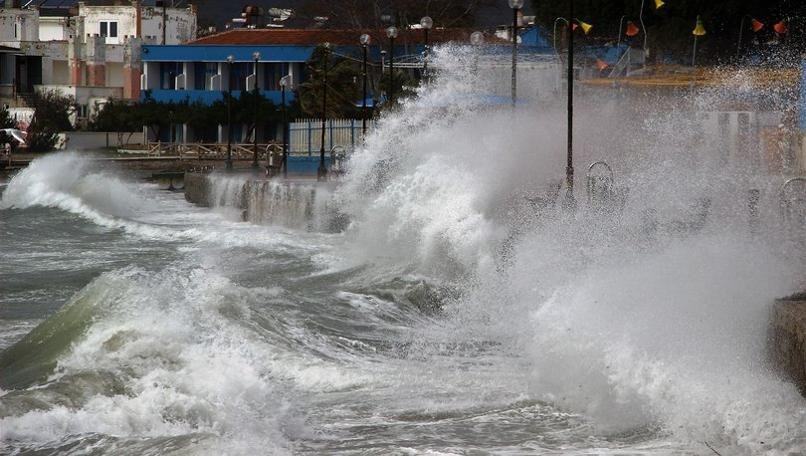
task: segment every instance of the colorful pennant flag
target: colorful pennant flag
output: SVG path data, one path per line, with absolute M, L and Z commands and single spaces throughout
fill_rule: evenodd
M 773 29 L 777 34 L 782 35 L 787 34 L 788 32 L 788 28 L 786 23 L 787 22 L 783 20 L 773 25 Z
M 629 21 L 628 21 L 626 29 L 625 34 L 630 37 L 633 37 L 640 33 L 640 28 L 636 26 L 633 22 Z

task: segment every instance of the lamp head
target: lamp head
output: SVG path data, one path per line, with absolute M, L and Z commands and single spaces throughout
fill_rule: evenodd
M 391 26 L 386 29 L 386 34 L 388 38 L 393 39 L 397 37 L 398 35 L 398 30 L 395 26 Z
M 509 4 L 510 8 L 518 10 L 522 8 L 525 1 L 521 0 L 509 0 Z
M 432 28 L 433 26 L 433 20 L 430 16 L 425 16 L 420 20 L 420 24 L 422 28 L 427 30 Z
M 232 55 L 228 55 L 226 59 L 228 63 L 232 64 L 234 60 L 234 56 Z
M 361 35 L 359 40 L 361 45 L 365 46 L 369 44 L 370 42 L 370 35 L 369 35 L 365 33 Z
M 255 53 L 254 51 L 252 55 L 253 59 L 254 60 L 259 60 L 261 56 L 261 54 L 260 53 L 256 51 Z
M 706 31 L 704 27 L 704 25 L 700 17 L 698 15 L 695 28 L 692 32 L 693 35 L 698 37 L 706 35 Z

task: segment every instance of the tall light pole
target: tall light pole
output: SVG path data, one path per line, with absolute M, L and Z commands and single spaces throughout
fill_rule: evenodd
M 282 147 L 283 153 L 282 165 L 284 178 L 288 178 L 288 127 L 286 107 L 286 88 L 290 83 L 291 75 L 285 75 L 280 79 L 279 84 L 281 88 L 281 104 L 283 139 Z
M 252 168 L 257 169 L 259 168 L 258 159 L 258 142 L 257 138 L 258 126 L 259 96 L 258 69 L 258 65 L 260 57 L 260 52 L 254 52 L 252 56 L 254 61 L 253 78 L 254 76 L 254 120 L 253 143 L 253 159 Z
M 484 42 L 484 36 L 482 32 L 478 31 L 474 31 L 470 36 L 470 44 L 477 48 Z M 474 60 L 473 71 L 477 73 L 478 69 L 479 49 L 474 49 Z
M 321 135 L 320 156 L 320 161 L 317 176 L 318 180 L 325 180 L 327 177 L 327 170 L 325 164 L 325 140 L 326 136 L 327 108 L 327 103 L 328 83 L 327 79 L 328 67 L 328 61 L 330 44 L 326 42 L 323 45 L 324 56 L 323 73 L 323 90 Z
M 627 15 L 623 15 L 620 19 L 617 44 L 617 49 L 621 47 L 620 46 L 622 35 L 624 28 L 623 29 L 624 20 L 628 17 Z
M 569 24 L 567 29 L 568 43 L 567 82 L 567 155 L 566 178 L 567 191 L 566 196 L 566 204 L 568 208 L 574 208 L 575 204 L 573 191 L 574 183 L 573 152 L 573 92 L 574 79 L 573 66 L 574 56 L 573 27 Z M 569 0 L 569 18 L 574 18 L 574 0 Z
M 389 102 L 391 103 L 394 98 L 394 41 L 398 34 L 398 30 L 395 26 L 391 26 L 386 29 L 386 34 L 389 39 L 390 43 L 389 58 L 389 65 L 390 69 L 389 78 L 390 83 L 389 92 Z
M 362 34 L 359 40 L 362 47 L 363 56 L 362 65 L 362 138 L 366 138 L 367 126 L 367 88 L 368 76 L 367 72 L 368 54 L 368 46 L 370 42 L 370 36 L 367 34 Z
M 233 168 L 232 157 L 232 149 L 231 151 L 232 142 L 231 107 L 232 89 L 232 65 L 234 58 L 231 54 L 226 58 L 227 62 L 228 73 L 227 100 L 227 152 L 225 166 L 227 170 L 231 170 Z
M 523 0 L 509 0 L 508 3 L 513 12 L 513 18 L 511 35 L 512 41 L 512 54 L 511 77 L 511 90 L 512 106 L 514 107 L 516 103 L 517 91 L 517 41 L 518 15 L 519 11 L 523 6 Z
M 697 16 L 696 24 L 692 34 L 694 37 L 693 51 L 692 58 L 692 66 L 695 66 L 696 62 L 697 44 L 698 38 L 702 36 L 706 35 L 706 31 L 704 27 L 703 21 L 702 21 L 700 16 Z
M 423 66 L 423 79 L 426 79 L 427 71 L 427 67 L 429 52 L 429 32 L 433 25 L 433 19 L 429 16 L 425 16 L 420 20 L 420 24 L 423 30 L 424 34 Z
M 553 30 L 553 35 L 552 33 L 553 41 L 553 47 L 556 54 L 557 52 L 557 26 L 558 22 L 562 21 L 565 22 L 569 27 L 570 25 L 568 21 L 568 20 L 562 17 L 558 17 L 554 19 Z

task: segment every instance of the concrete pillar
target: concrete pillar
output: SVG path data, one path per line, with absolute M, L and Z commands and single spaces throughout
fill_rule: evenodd
M 42 71 L 42 84 L 44 85 L 53 84 L 54 77 L 53 74 L 53 60 L 51 57 L 43 56 L 41 65 Z
M 74 87 L 83 85 L 83 80 L 82 76 L 84 72 L 82 53 L 82 37 L 79 35 L 68 38 L 68 55 L 69 77 L 69 84 Z
M 183 73 L 185 76 L 185 90 L 192 90 L 196 89 L 198 90 L 202 90 L 205 88 L 198 88 L 194 86 L 195 82 L 195 70 L 193 62 L 183 62 Z
M 141 85 L 141 62 L 140 58 L 141 54 L 142 42 L 141 38 L 128 37 L 125 42 L 124 49 L 123 76 L 123 97 L 127 99 L 136 100 L 140 98 Z
M 106 85 L 105 45 L 105 37 L 101 37 L 98 33 L 88 37 L 85 47 L 86 55 L 87 72 L 88 76 L 87 85 L 92 86 L 102 87 Z

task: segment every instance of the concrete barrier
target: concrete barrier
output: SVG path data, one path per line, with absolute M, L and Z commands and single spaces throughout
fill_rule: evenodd
M 206 174 L 197 172 L 186 172 L 184 178 L 184 192 L 186 200 L 194 204 L 205 207 L 210 207 L 210 197 L 211 183 Z
M 802 292 L 783 299 L 776 300 L 773 306 L 770 327 L 769 348 L 769 356 L 775 368 L 791 380 L 798 388 L 802 395 L 806 395 L 806 292 Z

